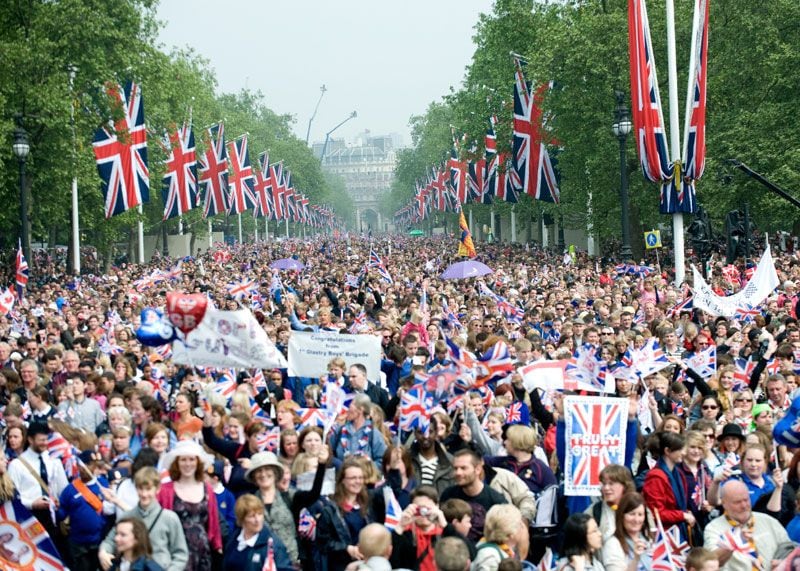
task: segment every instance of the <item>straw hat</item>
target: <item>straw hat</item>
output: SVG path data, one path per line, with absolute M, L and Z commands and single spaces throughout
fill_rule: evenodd
M 193 456 L 198 458 L 203 464 L 206 470 L 213 462 L 213 458 L 210 454 L 206 453 L 200 445 L 194 441 L 190 440 L 182 440 L 177 443 L 174 448 L 166 453 L 163 459 L 162 464 L 167 470 L 177 458 L 183 456 Z

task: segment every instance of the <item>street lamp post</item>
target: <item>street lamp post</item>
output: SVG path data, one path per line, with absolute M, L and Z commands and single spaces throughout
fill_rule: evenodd
M 630 242 L 630 233 L 628 212 L 629 208 L 628 193 L 628 178 L 626 164 L 626 145 L 627 137 L 633 127 L 629 117 L 629 112 L 625 100 L 625 93 L 621 91 L 614 91 L 617 102 L 615 110 L 615 120 L 612 126 L 612 132 L 618 138 L 620 150 L 620 191 L 622 238 L 621 258 L 629 261 L 632 257 Z
M 30 255 L 30 240 L 28 230 L 28 217 L 27 198 L 25 188 L 25 168 L 27 156 L 29 155 L 30 148 L 27 133 L 20 124 L 14 130 L 14 141 L 12 147 L 14 155 L 17 157 L 19 163 L 20 193 L 20 209 L 21 231 L 21 238 L 23 254 L 30 265 L 32 265 L 33 261 Z

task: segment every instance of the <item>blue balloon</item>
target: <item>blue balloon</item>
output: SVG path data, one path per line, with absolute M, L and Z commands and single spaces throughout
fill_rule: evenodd
M 173 326 L 167 317 L 159 310 L 151 307 L 143 308 L 140 316 L 141 320 L 141 325 L 136 331 L 136 336 L 140 343 L 146 346 L 155 347 L 167 344 L 177 338 L 176 332 Z
M 773 439 L 780 445 L 785 445 L 792 448 L 800 447 L 800 397 L 796 397 L 793 401 L 789 409 L 781 420 L 775 426 L 773 432 Z

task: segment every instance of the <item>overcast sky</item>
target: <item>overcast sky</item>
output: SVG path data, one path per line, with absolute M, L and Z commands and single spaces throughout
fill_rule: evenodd
M 350 138 L 368 128 L 374 134 L 400 133 L 409 145 L 408 117 L 424 112 L 428 104 L 448 93 L 451 86 L 458 87 L 473 53 L 472 35 L 480 13 L 491 12 L 492 0 L 406 0 L 398 2 L 379 0 L 227 0 L 162 0 L 157 14 L 164 24 L 159 37 L 166 48 L 190 46 L 210 61 L 222 92 L 235 92 L 245 87 L 263 91 L 268 106 L 280 114 L 289 113 L 295 117 L 294 131 L 303 140 L 323 83 L 327 89 L 312 125 L 310 142 L 324 140 L 325 134 L 354 110 L 359 115 L 338 129 L 333 136 Z

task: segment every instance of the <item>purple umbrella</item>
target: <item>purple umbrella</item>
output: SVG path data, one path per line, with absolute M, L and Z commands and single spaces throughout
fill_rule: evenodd
M 484 264 L 480 262 L 470 260 L 470 261 L 457 262 L 451 265 L 439 276 L 444 279 L 458 279 L 479 277 L 488 274 L 493 273 L 493 270 Z
M 293 270 L 300 271 L 304 269 L 304 264 L 298 260 L 291 258 L 282 258 L 284 259 L 279 259 L 273 262 L 270 267 L 274 269 L 285 270 Z

